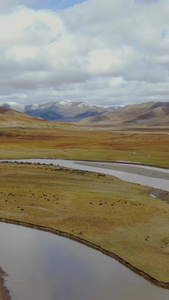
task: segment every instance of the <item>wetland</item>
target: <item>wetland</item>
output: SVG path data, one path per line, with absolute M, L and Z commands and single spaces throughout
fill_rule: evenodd
M 134 271 L 141 274 L 146 278 L 153 282 L 167 287 L 167 280 L 162 282 L 159 278 L 142 269 L 137 267 L 134 263 L 130 263 L 129 260 L 124 258 L 125 251 L 128 246 L 130 252 L 128 257 L 131 256 L 131 252 L 138 244 L 142 244 L 143 254 L 147 254 L 148 259 L 148 252 L 146 248 L 152 246 L 152 241 L 153 237 L 151 233 L 154 228 L 153 226 L 151 230 L 149 227 L 149 235 L 144 237 L 144 242 L 139 240 L 139 235 L 145 233 L 145 228 L 147 228 L 147 224 L 140 224 L 140 222 L 146 221 L 146 223 L 151 220 L 152 224 L 152 207 L 155 209 L 153 217 L 157 217 L 157 215 L 159 219 L 161 213 L 159 209 L 161 207 L 165 208 L 168 220 L 168 204 L 167 204 L 160 200 L 160 197 L 156 199 L 152 199 L 151 195 L 147 192 L 151 189 L 150 188 L 130 183 L 121 182 L 121 180 L 114 177 L 110 175 L 106 175 L 103 173 L 99 173 L 97 168 L 94 170 L 98 172 L 90 172 L 87 170 L 78 170 L 72 169 L 65 167 L 59 165 L 57 161 L 52 160 L 53 164 L 51 164 L 51 160 L 47 161 L 44 160 L 40 162 L 45 162 L 45 165 L 40 163 L 38 160 L 36 164 L 33 164 L 27 161 L 27 163 L 23 161 L 10 163 L 5 162 L 1 163 L 1 170 L 6 171 L 7 180 L 5 186 L 8 191 L 8 193 L 1 192 L 1 196 L 5 196 L 6 200 L 5 199 L 4 204 L 1 208 L 1 214 L 4 213 L 4 218 L 0 219 L 2 220 L 21 224 L 29 220 L 29 224 L 24 224 L 29 226 L 37 225 L 37 227 L 50 231 L 50 228 L 53 228 L 55 233 L 59 233 L 85 244 L 85 243 L 97 249 L 102 251 L 102 252 L 111 256 L 117 259 L 122 263 L 129 266 Z M 110 299 L 114 290 L 114 300 L 117 294 L 117 299 L 121 299 L 123 298 L 120 293 L 124 292 L 125 294 L 127 293 L 136 299 L 136 293 L 139 300 L 148 296 L 143 296 L 143 290 L 148 295 L 153 295 L 153 299 L 156 299 L 154 295 L 158 296 L 160 291 L 160 299 L 167 299 L 168 295 L 168 290 L 162 289 L 153 285 L 142 278 L 145 285 L 150 285 L 147 289 L 142 286 L 141 288 L 142 292 L 141 295 L 136 288 L 133 288 L 132 280 L 136 281 L 136 282 L 140 280 L 140 276 L 139 276 L 127 269 L 123 266 L 116 261 L 115 261 L 123 271 L 122 270 L 123 275 L 118 275 L 118 267 L 112 266 L 111 270 L 112 274 L 109 274 L 110 270 L 107 270 L 107 263 L 104 262 L 101 268 L 102 271 L 104 265 L 106 266 L 102 274 L 108 273 L 110 276 L 109 279 L 106 276 L 106 284 L 103 279 L 97 279 L 100 280 L 99 286 L 102 286 L 102 292 L 106 287 L 107 295 L 106 299 Z M 68 287 L 63 289 L 63 286 L 65 287 L 65 283 L 64 279 L 62 279 L 64 283 L 62 288 L 54 292 L 55 296 L 61 290 L 69 290 L 69 297 L 61 294 L 56 297 L 64 299 L 71 299 L 70 289 L 72 293 L 72 299 L 76 299 L 75 294 L 79 295 L 77 291 L 79 288 L 80 290 L 84 287 L 84 283 L 83 279 L 78 285 L 78 289 L 75 283 L 75 289 L 73 292 L 73 282 L 68 283 Z M 23 192 L 23 179 L 28 173 L 32 175 L 29 176 L 28 187 L 25 183 L 25 195 L 18 194 L 18 191 L 14 193 L 14 182 L 23 176 L 20 182 Z M 131 211 L 133 206 L 134 208 L 133 213 L 137 215 L 135 219 L 135 226 L 137 226 L 137 237 L 135 231 L 135 237 L 131 239 L 131 235 L 134 234 L 132 226 L 132 216 Z M 117 188 L 120 188 L 119 184 L 123 184 L 123 189 L 127 191 L 130 191 L 130 195 L 125 194 L 125 191 L 124 191 L 123 198 L 119 198 L 117 192 Z M 36 273 L 36 277 L 40 277 L 41 279 L 40 271 L 35 272 L 30 267 L 30 271 L 25 267 L 25 273 L 29 275 L 26 276 L 32 277 Z M 166 243 L 168 236 L 161 240 L 161 252 L 166 253 L 168 247 Z M 49 179 L 50 185 L 51 188 L 47 188 L 38 184 L 44 182 L 43 176 Z M 69 251 L 68 251 L 66 259 L 59 258 L 59 261 L 64 261 L 63 266 L 68 262 L 68 266 L 70 264 L 69 259 L 72 260 Z M 89 295 L 85 295 L 85 299 L 90 299 L 92 292 L 92 299 L 95 299 L 94 293 L 90 285 L 90 288 L 86 289 L 90 291 Z M 143 265 L 142 256 L 140 252 L 137 252 L 137 256 L 135 252 L 135 259 Z M 118 242 L 117 234 L 124 238 L 124 234 L 123 231 L 125 231 L 126 237 L 125 241 L 126 245 L 122 245 L 122 240 Z M 21 229 L 16 229 L 16 232 L 13 234 L 16 239 L 16 236 L 22 237 L 21 236 L 25 237 L 24 228 L 23 233 L 19 234 Z M 81 215 L 80 222 L 74 210 L 79 203 L 79 211 Z M 131 277 L 135 275 L 134 279 L 128 281 L 123 283 L 120 279 L 120 276 L 126 280 L 128 280 L 130 272 L 132 274 Z M 168 170 L 159 169 L 159 177 L 163 175 L 168 174 Z M 131 201 L 131 188 L 133 190 L 132 193 L 136 195 L 137 190 L 137 201 Z M 60 244 L 56 245 L 52 249 L 44 251 L 51 253 L 54 253 Z M 44 245 L 40 248 L 34 243 L 30 243 L 31 247 L 33 246 L 35 250 L 43 249 Z M 69 201 L 67 192 L 64 196 L 63 189 L 63 185 L 69 189 Z M 81 270 L 87 273 L 87 258 L 85 258 L 85 270 L 81 265 Z M 123 211 L 123 220 L 120 221 L 119 219 L 122 215 L 122 209 L 123 204 L 125 207 L 125 215 Z M 70 196 L 71 192 L 74 192 L 73 195 L 76 196 L 76 201 L 72 199 L 70 201 Z M 98 286 L 96 277 L 94 279 L 92 274 L 92 279 L 94 280 L 93 287 Z M 45 265 L 49 271 L 47 273 L 49 277 L 49 272 L 50 266 L 47 267 L 47 262 L 49 259 L 44 259 Z M 96 299 L 99 299 L 98 294 L 102 295 L 100 299 L 104 297 L 100 292 L 97 294 L 98 290 L 97 288 L 97 293 L 95 290 Z M 9 246 L 8 249 L 14 249 L 19 242 L 15 241 L 15 246 Z M 79 193 L 82 188 L 82 185 L 84 190 L 84 196 L 81 196 Z M 57 226 L 54 221 L 54 218 L 58 219 L 59 215 L 61 223 L 57 221 Z M 86 209 L 90 215 L 90 216 L 87 220 L 85 214 Z M 1 223 L 2 231 L 5 232 L 4 228 L 7 224 Z M 61 186 L 62 186 L 62 201 L 59 195 Z M 81 164 L 92 165 L 93 168 L 94 163 L 87 162 Z M 116 208 L 116 211 L 109 213 L 107 213 L 111 206 L 112 211 Z M 100 259 L 98 260 L 96 265 L 99 265 L 99 260 L 102 260 L 101 256 L 106 257 L 101 253 Z M 74 183 L 75 178 L 79 185 L 80 184 L 79 189 L 77 189 L 77 184 Z M 130 226 L 127 231 L 124 227 L 123 229 L 124 224 Z M 24 298 L 22 293 L 22 298 L 20 298 L 13 296 L 12 300 Z M 57 299 L 47 295 L 45 299 Z M 119 278 L 120 283 L 119 289 L 117 284 L 117 278 Z M 121 285 L 125 287 L 126 286 L 128 287 L 127 290 L 120 288 Z M 87 223 L 93 219 L 95 217 L 92 225 Z M 96 203 L 92 202 L 91 203 L 91 199 L 97 199 Z M 130 203 L 130 215 L 127 207 Z M 62 203 L 62 208 L 55 207 Z M 159 268 L 156 274 L 162 276 L 162 271 L 160 275 L 159 273 Z M 103 193 L 107 192 L 108 195 L 103 197 Z M 33 296 L 32 295 L 31 299 L 38 299 L 37 297 Z M 145 214 L 139 217 L 138 218 L 138 213 Z M 124 276 L 125 272 L 129 272 L 128 276 Z M 30 292 L 21 292 L 29 295 L 30 297 Z M 147 203 L 143 200 L 144 196 L 147 199 Z M 17 202 L 21 204 L 22 201 L 22 206 L 17 206 Z M 27 256 L 28 255 L 24 256 L 24 260 L 27 261 Z M 57 242 L 58 240 L 58 236 L 54 235 Z M 9 192 L 13 185 L 13 192 Z M 65 224 L 67 220 L 69 222 L 69 226 Z M 100 226 L 98 232 L 95 227 Z M 93 265 L 92 270 L 95 270 L 96 266 Z M 111 287 L 107 288 L 107 283 L 109 283 Z M 49 294 L 52 293 L 52 288 L 49 288 L 50 292 Z M 148 170 L 149 174 L 147 174 L 151 177 L 150 170 Z M 83 180 L 87 183 L 83 187 L 83 183 L 84 184 Z M 158 206 L 158 214 L 155 207 Z M 108 231 L 108 227 L 111 223 L 111 227 Z M 84 258 L 80 258 L 81 264 Z M 77 262 L 76 264 L 73 259 L 73 263 L 76 267 Z M 53 269 L 59 269 L 56 265 Z M 54 278 L 59 277 L 55 273 Z M 115 245 L 116 251 L 112 250 Z M 19 271 L 23 276 L 22 272 L 19 267 Z M 152 206 L 150 212 L 149 210 L 149 206 Z M 129 233 L 132 229 L 132 234 L 129 235 Z M 107 243 L 110 237 L 111 242 Z M 45 242 L 48 246 L 51 243 Z M 55 260 L 52 254 L 51 259 Z M 69 167 L 72 162 L 68 162 Z M 71 246 L 66 246 L 67 250 Z M 83 249 L 77 251 L 79 251 L 83 253 Z M 12 252 L 9 257 L 13 257 Z M 80 278 L 80 274 L 75 276 L 78 276 L 76 277 Z M 34 288 L 29 288 L 33 292 Z M 41 192 L 45 189 L 46 193 Z M 10 226 L 15 227 L 14 225 L 8 224 Z M 21 244 L 18 248 L 22 249 Z M 2 267 L 7 271 L 8 268 Z M 110 163 L 107 168 L 110 169 Z M 2 181 L 1 183 L 1 190 L 2 192 Z M 30 187 L 31 185 L 31 190 L 27 191 Z M 29 238 L 26 237 L 26 240 L 29 241 Z M 80 247 L 85 247 L 84 245 L 80 245 Z M 149 253 L 149 259 L 150 257 L 152 253 Z M 90 278 L 90 284 L 93 282 Z M 11 291 L 11 282 L 9 285 Z M 96 250 L 90 249 L 91 252 Z M 54 195 L 54 191 L 58 193 Z M 7 233 L 3 236 L 7 237 Z M 37 238 L 32 241 L 39 240 Z M 35 254 L 35 258 L 39 256 Z M 166 278 L 168 276 L 166 270 Z M 90 277 L 89 273 L 86 277 Z M 37 283 L 37 287 L 38 287 L 40 283 Z M 114 284 L 117 286 L 115 290 Z M 143 168 L 144 173 L 146 168 Z M 101 213 L 100 208 L 103 208 Z M 12 241 L 11 236 L 9 241 Z M 40 176 L 40 183 L 38 180 Z M 95 190 L 93 188 L 95 183 Z M 144 195 L 142 199 L 141 194 Z M 89 204 L 85 202 L 90 201 Z M 126 239 L 129 237 L 130 241 Z M 111 257 L 113 263 L 115 262 Z M 26 255 L 27 252 L 23 251 Z M 96 252 L 92 255 L 95 256 Z M 68 271 L 65 272 L 69 275 Z M 28 289 L 29 285 L 26 284 Z M 160 191 L 157 188 L 156 191 Z M 38 208 L 38 214 L 36 211 Z M 64 252 L 63 248 L 61 252 Z M 9 261 L 9 258 L 5 260 Z M 14 278 L 16 274 L 12 276 Z M 47 282 L 46 278 L 44 282 Z M 153 290 L 151 294 L 150 290 Z M 16 252 L 19 253 L 18 249 Z M 111 285 L 110 282 L 110 277 L 111 279 Z M 137 283 L 136 285 L 141 286 Z M 79 166 L 77 164 L 77 169 Z M 137 170 L 139 168 L 137 165 Z M 124 168 L 125 172 L 127 170 Z M 99 202 L 98 200 L 102 198 Z M 44 227 L 46 223 L 46 228 Z M 105 239 L 105 234 L 107 235 Z M 73 268 L 71 265 L 71 270 Z M 10 274 L 12 272 L 7 272 Z M 69 284 L 72 286 L 70 288 Z M 151 175 L 154 176 L 154 173 Z M 49 194 L 49 190 L 50 192 L 50 197 Z M 56 231 L 59 229 L 59 232 Z M 104 243 L 101 242 L 104 240 Z M 5 171 L 3 174 L 5 175 Z M 20 220 L 19 222 L 16 220 Z M 78 244 L 74 242 L 74 240 L 73 243 Z M 3 244 L 5 245 L 5 241 Z M 38 266 L 36 269 L 38 270 Z M 156 290 L 157 288 L 158 292 Z

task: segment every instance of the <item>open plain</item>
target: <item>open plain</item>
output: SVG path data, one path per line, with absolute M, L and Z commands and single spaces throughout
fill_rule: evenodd
M 43 121 L 38 121 L 35 119 L 30 123 L 22 121 L 23 122 L 8 123 L 0 122 L 0 158 L 39 158 L 43 157 L 50 158 L 77 159 L 81 160 L 110 161 L 122 160 L 139 162 L 142 163 L 164 167 L 169 167 L 168 153 L 169 145 L 169 127 L 150 127 L 146 128 L 142 127 L 125 127 L 117 129 L 112 127 L 111 129 L 102 128 L 98 130 L 92 130 L 92 128 L 87 128 L 81 127 L 76 124 L 64 123 L 59 123 Z

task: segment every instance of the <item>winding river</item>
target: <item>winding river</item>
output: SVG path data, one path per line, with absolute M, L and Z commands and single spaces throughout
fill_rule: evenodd
M 169 290 L 163 289 L 152 284 L 128 269 L 115 260 L 95 250 L 71 240 L 54 234 L 20 226 L 10 224 L 0 223 L 0 238 L 1 242 L 0 255 L 0 265 L 9 275 L 6 279 L 6 285 L 10 292 L 12 300 L 96 300 L 100 300 L 104 299 L 109 300 L 121 300 L 125 299 L 142 300 L 142 299 L 165 300 L 169 300 Z M 42 160 L 23 160 L 21 161 L 38 162 L 48 164 L 57 164 L 68 167 L 91 171 L 101 172 L 119 177 L 124 180 L 132 181 L 131 177 L 133 176 L 135 182 L 169 191 L 168 181 L 169 177 L 169 170 L 156 168 L 149 168 L 144 166 L 132 165 L 128 166 L 124 163 L 120 164 L 81 162 L 48 159 Z M 144 178 L 144 183 L 141 182 Z
M 136 183 L 164 190 L 169 191 L 169 169 L 145 166 L 137 164 L 131 164 L 133 163 L 128 164 L 124 162 L 111 163 L 107 162 L 101 162 L 79 161 L 70 160 L 56 159 L 23 159 L 21 160 L 16 160 L 19 162 L 24 162 L 41 163 L 58 165 L 66 167 L 71 168 L 87 171 L 95 172 L 99 172 L 115 176 L 125 181 Z

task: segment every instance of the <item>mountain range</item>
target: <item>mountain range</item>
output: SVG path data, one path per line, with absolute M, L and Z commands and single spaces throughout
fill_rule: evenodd
M 128 105 L 123 107 L 116 107 L 104 108 L 84 102 L 60 101 L 56 102 L 49 102 L 45 104 L 35 105 L 21 105 L 17 103 L 13 102 L 5 103 L 0 105 L 1 109 L 4 108 L 9 109 L 8 114 L 9 115 L 13 113 L 9 112 L 11 109 L 17 111 L 15 112 L 20 112 L 19 119 L 23 113 L 26 119 L 26 114 L 37 118 L 51 121 L 68 122 L 78 123 L 79 126 L 96 127 L 105 127 L 128 126 L 164 126 L 169 125 L 169 102 L 151 102 L 139 104 L 132 105 Z
M 35 105 L 37 104 L 25 105 L 21 105 L 15 102 L 10 102 L 1 104 L 0 106 L 8 108 L 28 114 L 32 116 L 41 118 L 45 120 L 53 121 L 70 122 L 76 122 L 88 117 L 99 115 L 107 111 L 107 109 L 102 108 L 98 106 L 94 105 L 84 102 L 76 101 L 78 102 L 68 101 L 60 101 L 56 102 L 49 102 L 45 104 Z

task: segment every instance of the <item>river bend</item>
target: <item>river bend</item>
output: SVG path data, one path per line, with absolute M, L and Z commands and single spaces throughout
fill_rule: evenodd
M 143 300 L 141 299 L 165 300 L 169 300 L 169 291 L 156 286 L 147 281 L 119 263 L 115 260 L 95 250 L 71 240 L 50 233 L 14 225 L 10 224 L 0 223 L 0 229 L 1 247 L 0 256 L 1 266 L 9 275 L 6 279 L 6 285 L 10 292 L 12 300 L 88 300 L 100 300 L 104 299 L 109 300 L 121 300 L 126 299 Z M 141 166 L 139 170 L 137 165 L 130 166 L 130 172 L 126 169 L 126 165 L 103 163 L 80 162 L 48 159 L 42 160 L 34 159 L 36 160 L 19 160 L 26 162 L 39 162 L 47 164 L 58 164 L 62 166 L 84 170 L 100 172 L 116 176 L 124 180 L 131 181 L 130 174 L 133 175 L 134 182 L 152 186 L 158 188 L 169 190 L 168 183 L 169 170 Z M 136 176 L 137 171 L 141 174 Z M 144 184 L 142 181 L 145 176 Z

